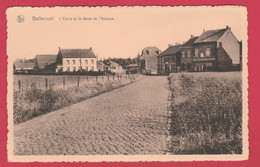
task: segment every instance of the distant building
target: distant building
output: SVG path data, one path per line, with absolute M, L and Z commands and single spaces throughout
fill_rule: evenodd
M 183 45 L 175 45 L 173 46 L 169 45 L 169 47 L 158 56 L 158 70 L 159 74 L 167 74 L 172 72 L 176 72 L 180 71 L 180 66 L 181 62 L 180 57 L 180 50 L 182 46 Z
M 126 72 L 124 68 L 119 64 L 113 61 L 109 61 L 109 64 L 108 71 L 112 71 L 110 72 L 117 74 L 121 74 Z
M 139 68 L 138 64 L 130 64 L 126 66 L 126 73 L 130 74 L 131 73 L 138 73 L 139 72 Z
M 138 65 L 140 69 L 140 72 L 144 74 L 158 74 L 158 56 L 161 52 L 161 50 L 156 47 L 146 47 L 142 50 L 142 54 L 140 55 L 138 55 Z
M 35 58 L 35 69 L 40 72 L 54 72 L 56 71 L 57 63 L 57 55 L 36 55 Z
M 31 62 L 16 61 L 15 61 L 13 65 L 14 69 L 14 72 L 29 72 L 33 71 L 35 67 L 35 63 Z
M 222 71 L 239 70 L 241 62 L 240 48 L 240 44 L 239 42 L 232 32 L 230 27 L 227 26 L 225 29 L 211 30 L 205 31 L 195 40 L 193 44 L 194 52 L 193 62 L 194 66 L 194 71 Z
M 57 71 L 67 72 L 86 71 L 98 71 L 97 64 L 97 58 L 92 49 L 92 48 L 88 49 L 59 49 L 57 61 L 58 65 L 57 66 Z

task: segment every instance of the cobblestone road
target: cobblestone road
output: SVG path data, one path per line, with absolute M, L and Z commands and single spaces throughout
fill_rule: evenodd
M 132 84 L 89 99 L 71 106 L 53 112 L 23 123 L 19 124 L 14 127 L 14 153 L 17 155 L 66 155 L 99 155 L 124 154 L 128 155 L 145 154 L 164 154 L 166 151 L 166 144 L 167 110 L 168 82 L 166 76 L 147 76 L 142 79 Z

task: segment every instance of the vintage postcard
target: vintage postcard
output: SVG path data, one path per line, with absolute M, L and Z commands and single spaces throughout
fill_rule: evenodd
M 247 160 L 249 155 L 248 142 L 248 97 L 247 40 L 247 8 L 242 6 L 219 6 L 215 7 L 205 6 L 167 7 L 153 6 L 141 7 L 9 7 L 6 12 L 7 17 L 8 93 L 8 162 L 64 162 L 139 161 L 232 161 Z

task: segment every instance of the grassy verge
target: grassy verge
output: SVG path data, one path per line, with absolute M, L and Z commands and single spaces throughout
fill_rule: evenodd
M 242 102 L 241 73 L 237 72 L 231 72 L 229 73 L 209 73 L 175 74 L 169 76 L 169 79 L 173 95 L 172 102 L 172 119 L 171 123 L 172 143 L 171 151 L 175 154 L 242 154 Z
M 45 90 L 34 88 L 30 88 L 23 91 L 14 91 L 14 100 L 13 113 L 14 123 L 21 123 L 38 116 L 61 108 L 81 101 L 93 96 L 99 95 L 100 94 L 123 86 L 129 84 L 133 82 L 133 80 L 127 79 L 122 79 L 122 80 L 103 82 L 99 82 L 90 84 L 82 85 L 79 87 L 71 87 L 64 89 L 51 89 Z

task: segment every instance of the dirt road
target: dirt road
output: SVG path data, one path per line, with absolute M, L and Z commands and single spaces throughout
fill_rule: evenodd
M 124 154 L 128 155 L 147 154 L 162 154 L 166 153 L 166 139 L 165 135 L 167 130 L 167 110 L 168 82 L 166 76 L 147 76 L 142 79 L 132 84 L 100 95 L 68 107 L 64 108 L 17 125 L 14 128 L 14 153 L 18 155 L 103 155 Z

